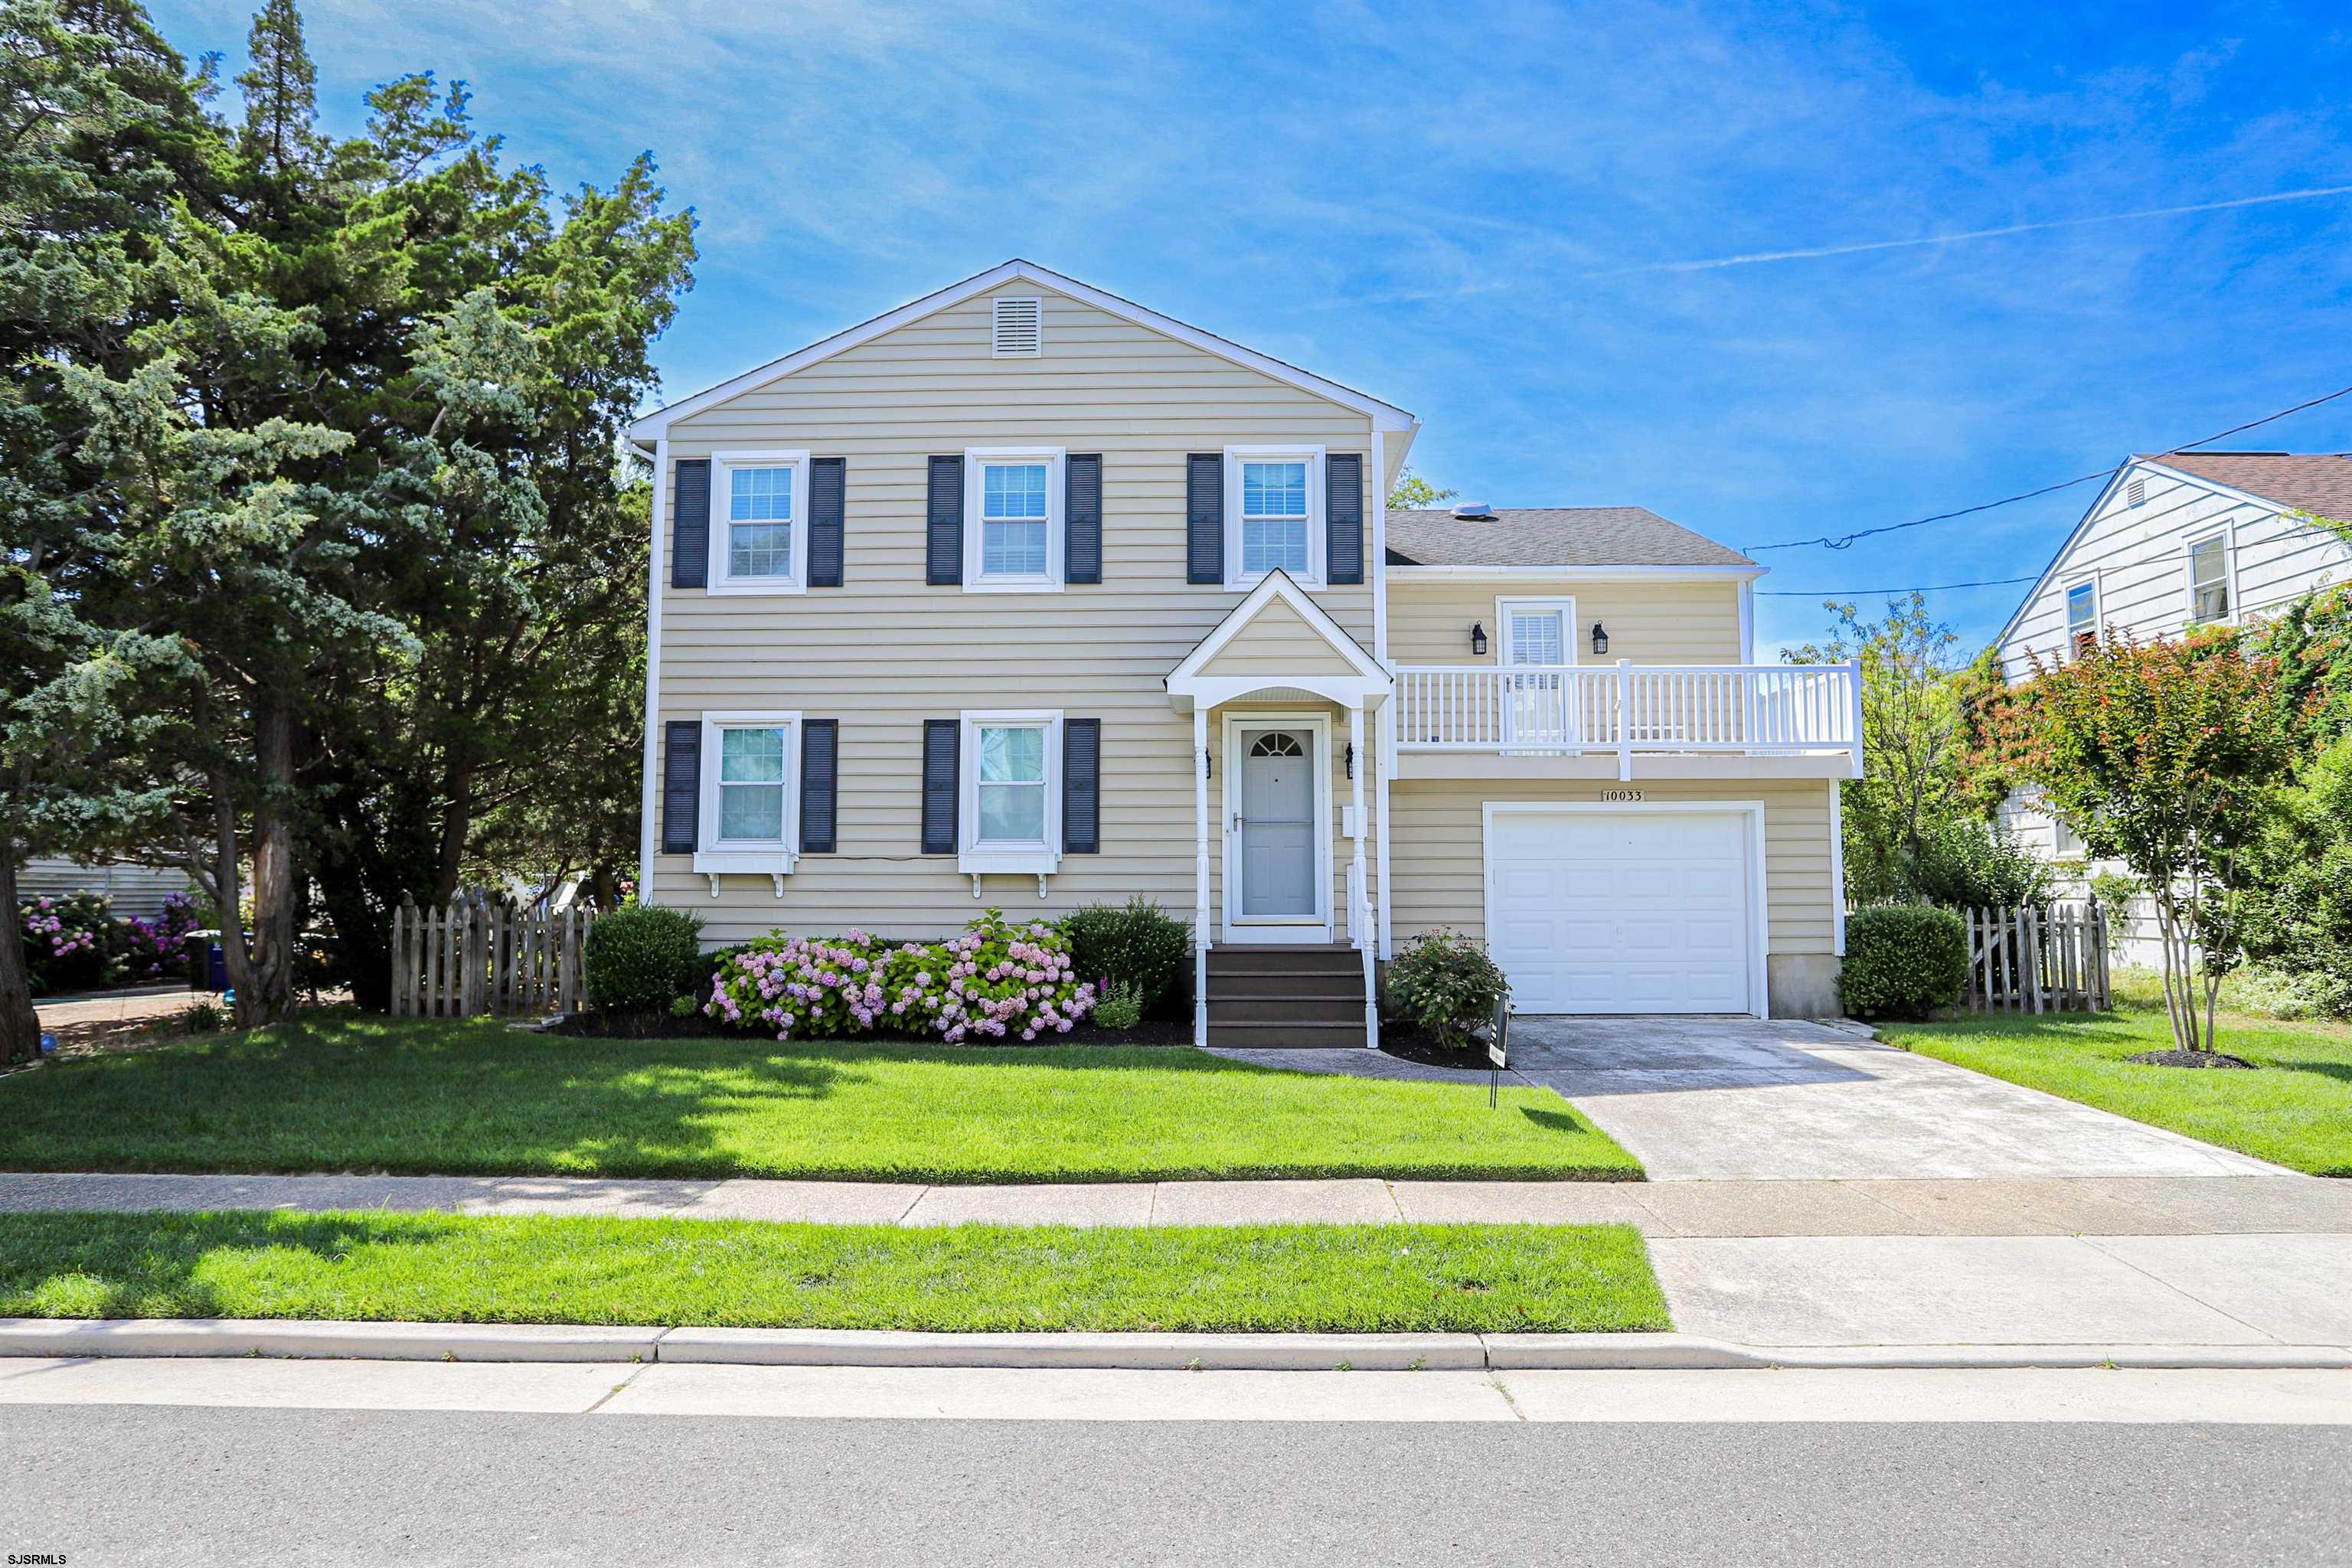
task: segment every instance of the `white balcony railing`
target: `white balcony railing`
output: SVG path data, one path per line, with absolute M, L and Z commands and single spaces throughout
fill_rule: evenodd
M 1397 668 L 1398 742 L 1401 751 L 1552 755 L 1616 753 L 1625 777 L 1636 754 L 1700 752 L 1767 754 L 1846 753 L 1861 772 L 1858 664 L 1811 666 L 1641 666 L 1622 662 L 1600 667 L 1401 667 Z

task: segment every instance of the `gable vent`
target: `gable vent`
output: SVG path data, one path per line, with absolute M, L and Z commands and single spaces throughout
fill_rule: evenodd
M 1480 501 L 1458 503 L 1453 510 L 1454 518 L 1464 521 L 1491 521 L 1495 515 L 1490 504 Z
M 2141 507 L 2146 502 L 2146 482 L 2144 479 L 2136 478 L 2128 481 L 2126 489 L 2127 505 L 2133 508 Z
M 998 298 L 993 300 L 993 325 L 992 353 L 993 357 L 1038 357 L 1042 347 L 1041 299 L 1034 297 Z

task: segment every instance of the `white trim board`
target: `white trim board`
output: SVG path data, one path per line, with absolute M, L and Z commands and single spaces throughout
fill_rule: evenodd
M 1760 1018 L 1769 1017 L 1769 932 L 1765 803 L 1754 800 L 1669 801 L 1626 803 L 1587 801 L 1488 801 L 1481 805 L 1481 849 L 1484 892 L 1482 911 L 1487 941 L 1491 945 L 1496 917 L 1495 864 L 1491 847 L 1494 818 L 1499 814 L 1638 815 L 1643 814 L 1713 815 L 1740 814 L 1746 816 L 1750 937 L 1748 971 L 1749 1015 Z
M 1219 941 L 1234 945 L 1287 942 L 1319 936 L 1325 942 L 1336 940 L 1333 851 L 1332 760 L 1330 715 L 1308 711 L 1255 710 L 1224 715 L 1221 743 L 1223 753 L 1221 832 L 1223 841 Z M 1295 729 L 1309 729 L 1318 753 L 1311 759 L 1314 778 L 1316 866 L 1313 874 L 1320 919 L 1298 921 L 1244 921 L 1235 912 L 1238 886 L 1238 836 L 1233 831 L 1240 782 L 1240 737 L 1244 730 Z
M 895 329 L 1017 280 L 1034 283 L 1361 414 L 1371 420 L 1376 430 L 1402 432 L 1406 447 L 1419 428 L 1418 418 L 1403 409 L 1017 257 L 637 418 L 626 428 L 629 438 L 640 440 L 660 437 L 676 422 L 856 347 Z

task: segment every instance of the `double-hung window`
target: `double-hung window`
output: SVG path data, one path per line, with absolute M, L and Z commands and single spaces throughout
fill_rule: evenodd
M 2087 579 L 2066 587 L 2065 597 L 2068 658 L 2079 657 L 2095 649 L 2099 634 L 2096 585 L 2095 580 Z
M 962 753 L 961 869 L 1041 872 L 1057 870 L 1061 846 L 1061 713 L 1034 711 L 965 712 Z
M 716 593 L 797 593 L 804 589 L 809 464 L 806 451 L 721 452 L 713 457 L 714 564 L 709 589 Z
M 2190 605 L 2189 619 L 2193 623 L 2226 620 L 2231 612 L 2231 589 L 2228 564 L 2228 535 L 2218 533 L 2190 542 L 2188 548 Z
M 695 861 L 696 871 L 789 871 L 796 856 L 800 723 L 798 712 L 705 712 L 703 721 L 701 826 Z
M 1226 448 L 1229 577 L 1235 585 L 1247 586 L 1277 569 L 1307 586 L 1321 586 L 1325 570 L 1323 454 L 1319 448 L 1244 447 Z
M 965 585 L 970 589 L 1030 591 L 1059 589 L 1062 578 L 1064 475 L 1062 449 L 977 449 L 967 452 Z

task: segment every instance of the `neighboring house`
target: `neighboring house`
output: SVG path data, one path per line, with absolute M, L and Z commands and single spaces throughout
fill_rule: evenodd
M 698 911 L 714 944 L 783 930 L 937 936 L 990 905 L 1047 918 L 1141 892 L 1191 920 L 1198 934 L 1199 1037 L 1273 1044 L 1359 1043 L 1374 1037 L 1373 959 L 1439 926 L 1487 940 L 1527 1012 L 1831 1014 L 1843 934 L 1835 784 L 1860 768 L 1852 668 L 1752 667 L 1752 562 L 1639 508 L 1383 513 L 1419 425 L 1404 410 L 1029 263 L 1012 261 L 646 416 L 629 437 L 656 468 L 642 883 L 653 901 Z
M 161 913 L 164 898 L 171 893 L 192 893 L 194 885 L 185 872 L 120 863 L 86 863 L 60 857 L 43 857 L 31 859 L 18 868 L 17 883 L 19 900 L 29 901 L 39 897 L 60 897 L 84 891 L 108 895 L 116 916 L 152 919 Z
M 2352 545 L 2301 515 L 2352 519 L 2352 461 L 2336 455 L 2254 451 L 2199 451 L 2134 457 L 2116 472 L 2024 599 L 1995 644 L 2002 675 L 2012 683 L 2031 678 L 2036 658 L 2045 666 L 2063 661 L 2076 646 L 2111 633 L 2147 640 L 2175 637 L 2200 626 L 2241 626 L 2272 614 L 2314 589 L 2352 581 Z M 2003 804 L 2003 826 L 2044 858 L 2080 865 L 2084 847 L 2076 836 L 2021 793 Z M 2126 912 L 2125 955 L 2144 963 L 2160 961 L 2151 905 L 2143 896 Z

